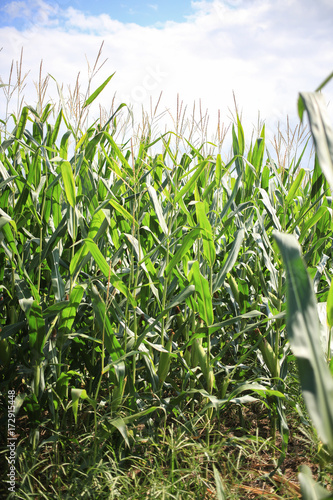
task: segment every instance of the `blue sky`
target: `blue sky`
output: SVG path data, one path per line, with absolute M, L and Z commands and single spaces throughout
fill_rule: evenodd
M 186 1 L 90 0 L 0 0 L 0 77 L 3 83 L 8 83 L 12 61 L 19 61 L 23 50 L 22 77 L 27 74 L 21 94 L 12 97 L 7 109 L 15 111 L 22 101 L 34 105 L 38 100 L 35 85 L 39 77 L 41 60 L 43 79 L 50 75 L 62 86 L 65 100 L 72 94 L 79 72 L 80 90 L 83 100 L 101 43 L 104 47 L 97 66 L 101 66 L 90 85 L 92 91 L 114 72 L 115 76 L 100 97 L 99 103 L 107 114 L 115 98 L 116 103 L 125 102 L 132 107 L 136 121 L 140 122 L 143 109 L 150 113 L 162 95 L 158 109 L 161 116 L 157 125 L 162 132 L 170 124 L 182 122 L 184 130 L 190 131 L 188 123 L 195 121 L 200 132 L 215 133 L 218 120 L 227 128 L 235 113 L 234 97 L 249 135 L 257 125 L 259 119 L 265 122 L 273 142 L 279 122 L 281 131 L 285 128 L 287 116 L 292 127 L 298 123 L 296 104 L 299 91 L 313 91 L 333 69 L 333 0 L 212 0 Z M 50 77 L 43 102 L 59 101 L 57 86 Z M 328 103 L 333 100 L 333 81 L 323 90 Z M 0 109 L 8 106 L 5 97 L 0 91 Z M 95 107 L 94 111 L 98 116 L 101 110 Z M 332 104 L 328 106 L 332 117 Z M 16 73 L 15 64 L 12 83 Z
M 159 23 L 163 24 L 167 21 L 182 22 L 192 13 L 191 1 L 187 0 L 170 0 L 166 1 L 158 0 L 145 1 L 135 0 L 125 0 L 121 1 L 107 0 L 60 0 L 49 4 L 57 9 L 65 10 L 71 7 L 87 15 L 92 15 L 97 16 L 103 14 L 109 15 L 112 19 L 117 20 L 123 23 L 135 23 L 141 26 L 148 26 Z M 0 21 L 0 26 L 14 26 L 21 30 L 27 27 L 30 21 L 26 18 L 26 6 L 30 4 L 31 12 L 35 15 L 39 14 L 41 2 L 17 1 L 8 1 L 2 0 L 2 5 Z

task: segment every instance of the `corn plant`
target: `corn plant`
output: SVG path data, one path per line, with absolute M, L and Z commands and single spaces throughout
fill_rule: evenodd
M 319 155 L 312 172 L 301 167 L 307 143 L 289 165 L 279 164 L 266 149 L 265 126 L 247 148 L 239 114 L 232 128 L 232 156 L 223 162 L 219 144 L 207 155 L 203 144 L 170 131 L 153 138 L 151 128 L 136 141 L 118 141 L 117 134 L 126 106 L 120 103 L 106 121 L 85 126 L 85 113 L 112 79 L 113 73 L 91 94 L 89 89 L 82 102 L 76 89 L 78 115 L 71 118 L 60 90 L 61 107 L 57 110 L 51 105 L 23 106 L 18 115 L 12 115 L 13 131 L 5 119 L 0 141 L 0 259 L 1 263 L 0 346 L 2 400 L 9 388 L 16 388 L 16 412 L 28 416 L 32 450 L 41 450 L 41 433 L 53 444 L 57 464 L 70 459 L 59 445 L 60 433 L 78 434 L 82 424 L 93 429 L 95 459 L 101 444 L 109 440 L 120 458 L 133 444 L 132 426 L 143 422 L 150 429 L 174 414 L 180 415 L 187 430 L 205 420 L 209 443 L 209 424 L 215 416 L 220 420 L 232 406 L 237 406 L 240 426 L 245 426 L 243 406 L 259 401 L 266 407 L 271 423 L 271 436 L 275 442 L 277 429 L 282 434 L 282 448 L 277 467 L 284 461 L 288 443 L 287 407 L 296 408 L 287 388 L 288 373 L 296 358 L 290 351 L 286 328 L 285 272 L 274 239 L 274 230 L 295 236 L 302 245 L 306 267 L 315 284 L 318 301 L 332 303 L 329 297 L 332 226 L 328 181 L 321 173 Z M 190 406 L 191 418 L 183 417 Z
M 312 285 L 301 257 L 301 252 L 298 244 L 294 236 L 276 233 L 275 238 L 281 251 L 286 269 L 288 282 L 288 317 L 287 328 L 291 346 L 297 358 L 300 380 L 305 401 L 310 415 L 323 443 L 328 449 L 328 455 L 332 460 L 333 454 L 333 383 L 332 374 L 325 360 L 325 353 L 330 354 L 330 337 L 328 343 L 327 350 L 323 351 L 320 342 L 320 331 L 316 301 Z M 302 93 L 299 99 L 299 109 L 301 119 L 305 109 L 308 113 L 318 161 L 332 191 L 333 188 L 333 132 L 328 120 L 322 97 L 319 93 Z M 311 472 L 307 467 L 299 474 L 303 498 L 308 499 L 319 499 L 332 498 L 332 494 L 314 482 L 311 476 Z M 333 282 L 331 281 L 328 297 L 327 322 L 330 330 L 333 324 L 332 309 L 332 298 Z M 327 211 L 327 207 L 323 206 L 323 212 Z

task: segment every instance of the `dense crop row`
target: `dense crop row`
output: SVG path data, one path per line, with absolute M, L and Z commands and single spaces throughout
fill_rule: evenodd
M 269 409 L 272 438 L 278 429 L 282 437 L 279 464 L 284 459 L 288 443 L 288 420 L 285 412 L 296 405 L 288 390 L 288 374 L 293 371 L 295 358 L 290 349 L 286 329 L 286 278 L 280 251 L 289 259 L 282 235 L 274 237 L 274 231 L 291 235 L 301 244 L 304 263 L 314 285 L 317 301 L 326 303 L 331 285 L 332 265 L 332 212 L 329 185 L 317 157 L 312 171 L 302 169 L 302 153 L 287 166 L 279 164 L 266 153 L 264 126 L 256 140 L 247 148 L 240 118 L 232 127 L 233 158 L 225 164 L 219 154 L 204 156 L 201 148 L 188 144 L 187 153 L 175 148 L 171 133 L 154 140 L 143 136 L 138 146 L 117 143 L 114 138 L 119 110 L 104 126 L 94 124 L 84 132 L 74 129 L 62 110 L 53 118 L 53 107 L 49 104 L 40 112 L 26 105 L 15 119 L 15 130 L 2 129 L 0 152 L 0 259 L 1 287 L 0 322 L 1 390 L 3 403 L 8 390 L 15 390 L 17 414 L 28 416 L 31 448 L 36 453 L 45 442 L 52 443 L 60 464 L 66 457 L 59 444 L 65 431 L 74 436 L 82 418 L 88 414 L 87 426 L 94 429 L 94 454 L 102 440 L 110 439 L 118 453 L 135 440 L 131 425 L 161 423 L 169 415 L 176 415 L 191 432 L 202 419 L 222 418 L 230 405 L 239 405 L 241 420 L 243 406 L 259 400 Z M 30 477 L 18 453 L 18 468 L 24 490 L 33 489 Z M 103 86 L 85 101 L 85 108 L 97 97 Z M 195 415 L 190 421 L 183 416 L 189 406 Z M 328 362 L 332 354 L 326 339 L 325 351 Z M 161 152 L 151 156 L 152 145 Z

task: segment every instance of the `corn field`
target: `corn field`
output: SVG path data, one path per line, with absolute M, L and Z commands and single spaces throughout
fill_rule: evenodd
M 110 468 L 107 476 L 100 461 L 103 454 L 119 465 L 124 464 L 135 448 L 177 420 L 179 431 L 210 449 L 213 422 L 224 422 L 231 411 L 238 426 L 245 426 L 247 408 L 259 408 L 269 418 L 269 439 L 276 445 L 274 473 L 278 473 L 288 455 L 290 414 L 297 415 L 301 391 L 321 452 L 323 470 L 331 471 L 333 444 L 333 371 L 331 331 L 333 325 L 332 244 L 333 133 L 319 92 L 299 94 L 299 115 L 309 117 L 311 133 L 303 137 L 302 147 L 289 163 L 268 153 L 264 126 L 248 145 L 238 113 L 231 127 L 232 153 L 228 161 L 223 161 L 220 148 L 211 144 L 211 152 L 172 131 L 153 137 L 149 126 L 138 140 L 117 141 L 118 123 L 127 106 L 121 104 L 107 121 L 82 127 L 79 120 L 72 120 L 64 106 L 22 106 L 9 131 L 9 117 L 2 116 L 0 144 L 0 325 L 2 442 L 7 440 L 7 391 L 15 391 L 15 412 L 18 429 L 16 460 L 16 498 L 79 498 L 80 480 L 83 498 L 134 498 L 140 481 L 124 475 L 119 484 Z M 221 466 L 207 452 L 204 459 L 205 481 L 195 486 L 172 483 L 168 494 L 146 489 L 149 498 L 246 498 L 233 492 Z M 332 498 L 332 489 L 313 480 L 307 467 L 300 472 L 298 494 L 273 498 Z M 81 103 L 80 119 L 109 82 L 113 74 Z M 303 167 L 304 155 L 312 138 L 316 149 L 311 170 Z M 170 465 L 172 472 L 180 460 L 177 450 L 171 453 Z M 325 320 L 319 324 L 317 311 L 322 306 Z M 5 447 L 0 457 L 6 474 Z M 290 388 L 292 379 L 300 391 L 296 394 Z M 90 460 L 79 452 L 88 447 Z M 5 481 L 2 496 L 8 494 Z

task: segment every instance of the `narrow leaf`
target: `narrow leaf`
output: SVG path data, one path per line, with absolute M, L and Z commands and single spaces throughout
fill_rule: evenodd
M 33 353 L 34 357 L 38 358 L 43 354 L 43 350 L 46 332 L 45 331 L 45 322 L 42 315 L 42 310 L 35 300 L 31 305 L 31 306 L 27 314 L 29 327 L 29 341 L 31 349 Z
M 197 292 L 197 297 L 199 309 L 199 313 L 201 317 L 205 322 L 207 326 L 212 325 L 214 321 L 212 301 L 212 297 L 210 293 L 208 281 L 203 277 L 200 271 L 198 261 L 195 261 L 192 266 L 189 278 L 194 283 L 196 292 Z
M 64 184 L 65 190 L 66 195 L 68 203 L 70 204 L 72 208 L 75 208 L 76 202 L 75 187 L 75 183 L 71 164 L 67 161 L 63 161 L 61 164 L 61 172 Z
M 115 72 L 107 78 L 101 86 L 97 88 L 95 92 L 86 100 L 83 106 L 83 109 L 94 101 L 102 91 L 112 78 L 114 76 Z
M 165 235 L 169 234 L 168 233 L 168 228 L 166 224 L 161 205 L 157 197 L 157 195 L 156 191 L 152 186 L 148 186 L 148 192 L 154 206 L 155 212 L 162 230 Z
M 333 280 L 332 278 L 330 288 L 327 299 L 327 322 L 329 326 L 329 328 L 332 328 L 333 326 Z
M 242 230 L 237 231 L 236 236 L 229 253 L 227 258 L 223 267 L 220 271 L 215 277 L 213 287 L 213 293 L 214 293 L 223 286 L 224 281 L 226 276 L 230 271 L 234 265 L 237 259 L 238 254 L 241 246 L 244 239 L 245 233 L 244 229 L 240 229 Z
M 286 198 L 286 203 L 288 204 L 293 201 L 294 197 L 295 197 L 298 190 L 301 184 L 305 174 L 305 170 L 301 168 L 295 180 L 289 190 L 288 194 Z
M 205 210 L 205 206 L 204 202 L 198 202 L 195 206 L 198 220 L 200 227 L 201 234 L 203 243 L 203 253 L 210 267 L 212 268 L 214 264 L 216 256 L 215 246 L 214 244 L 213 233 L 211 225 L 206 215 Z
M 180 261 L 193 245 L 194 242 L 197 238 L 200 233 L 200 229 L 196 228 L 195 228 L 188 233 L 184 239 L 181 247 L 179 248 L 174 256 L 167 266 L 165 271 L 166 275 L 167 277 L 171 271 Z
M 105 346 L 113 362 L 116 362 L 120 358 L 124 356 L 124 352 L 113 330 L 106 307 L 104 302 L 98 293 L 97 288 L 93 284 L 91 288 L 92 292 L 92 299 L 93 307 L 97 321 L 101 331 L 105 333 Z
M 128 289 L 119 276 L 113 271 L 103 255 L 94 241 L 88 238 L 85 241 L 85 245 L 89 250 L 99 268 L 106 278 L 110 279 L 110 283 L 118 290 L 127 298 L 128 298 L 133 306 L 136 306 L 134 298 Z
M 216 490 L 217 500 L 227 500 L 227 496 L 226 496 L 221 477 L 218 471 L 215 466 L 216 465 L 213 465 L 214 477 L 215 478 Z
M 206 167 L 208 162 L 206 161 L 203 161 L 199 162 L 195 171 L 191 176 L 189 180 L 185 185 L 175 196 L 175 202 L 177 203 L 181 197 L 182 197 L 190 190 L 197 179 Z
M 111 198 L 109 201 L 109 202 L 118 213 L 120 214 L 132 224 L 138 227 L 138 223 L 130 213 L 121 205 L 118 202 Z

